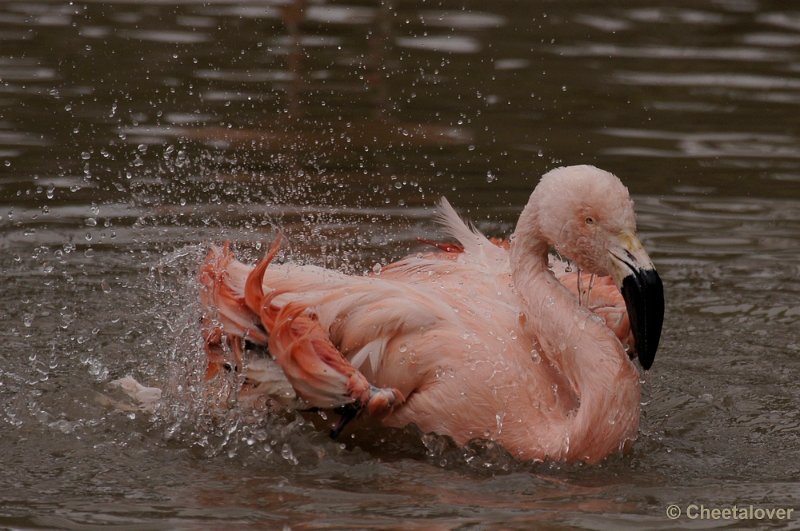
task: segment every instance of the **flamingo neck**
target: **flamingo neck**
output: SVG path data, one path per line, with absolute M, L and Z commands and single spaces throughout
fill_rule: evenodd
M 579 400 L 578 408 L 559 417 L 564 425 L 556 431 L 564 436 L 559 458 L 598 461 L 634 439 L 638 430 L 640 391 L 638 373 L 627 357 L 620 342 L 598 317 L 578 304 L 577 298 L 558 281 L 548 267 L 548 244 L 541 234 L 538 223 L 529 205 L 520 217 L 511 250 L 511 265 L 513 281 L 522 301 L 526 332 L 532 335 L 540 346 L 542 356 L 557 368 Z

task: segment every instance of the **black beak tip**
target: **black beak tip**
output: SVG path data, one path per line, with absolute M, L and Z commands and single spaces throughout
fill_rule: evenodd
M 641 365 L 644 370 L 649 370 L 653 363 L 660 339 L 662 329 L 664 313 L 664 305 L 663 284 L 657 272 L 653 269 L 637 270 L 632 274 L 624 278 L 621 290 L 626 306 L 636 346 L 637 356 Z
M 649 370 L 652 366 L 655 356 L 655 351 L 645 356 L 641 354 L 636 354 L 640 364 L 644 370 Z

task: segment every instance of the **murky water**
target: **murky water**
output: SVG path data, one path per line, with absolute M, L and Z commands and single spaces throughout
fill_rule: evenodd
M 0 320 L 0 527 L 278 527 L 557 527 L 612 528 L 728 525 L 732 521 L 667 520 L 667 505 L 800 507 L 800 338 L 800 11 L 793 3 L 752 0 L 605 2 L 342 3 L 229 0 L 205 2 L 11 2 L 0 3 Z M 668 306 L 662 346 L 647 382 L 642 433 L 633 454 L 593 467 L 519 464 L 486 444 L 458 450 L 438 439 L 407 432 L 334 443 L 301 418 L 251 418 L 241 410 L 215 415 L 196 400 L 203 361 L 195 324 L 198 313 L 193 274 L 206 244 L 230 238 L 251 258 L 279 226 L 290 236 L 290 253 L 306 261 L 359 273 L 416 248 L 415 237 L 439 235 L 430 218 L 432 204 L 443 194 L 490 234 L 507 235 L 538 176 L 556 165 L 586 162 L 621 175 L 636 198 L 641 233 L 665 281 Z M 127 374 L 166 390 L 166 405 L 156 413 L 122 412 L 103 404 L 109 381 Z M 738 526 L 798 525 L 797 520 L 739 521 Z

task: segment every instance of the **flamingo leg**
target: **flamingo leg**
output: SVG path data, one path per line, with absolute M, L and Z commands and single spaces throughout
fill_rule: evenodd
M 349 405 L 339 407 L 334 411 L 340 415 L 339 420 L 330 431 L 329 434 L 332 439 L 336 439 L 348 424 L 358 416 L 361 410 L 360 408 Z

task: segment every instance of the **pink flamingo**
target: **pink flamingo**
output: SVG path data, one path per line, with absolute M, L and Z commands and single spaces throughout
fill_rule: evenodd
M 222 367 L 244 371 L 246 378 L 240 396 L 298 397 L 306 407 L 335 409 L 343 415 L 331 433 L 335 435 L 362 411 L 395 428 L 415 424 L 420 430 L 449 436 L 461 445 L 475 438 L 494 439 L 518 459 L 597 462 L 630 446 L 637 436 L 640 408 L 640 380 L 632 358 L 635 352 L 644 370 L 651 367 L 660 337 L 664 305 L 662 283 L 636 234 L 634 207 L 626 188 L 614 175 L 591 166 L 558 167 L 543 176 L 522 213 L 510 242 L 493 242 L 462 221 L 444 198 L 440 206 L 439 221 L 460 244 L 435 244 L 441 250 L 407 257 L 370 276 L 351 276 L 316 266 L 272 263 L 281 242 L 278 237 L 265 258 L 254 268 L 236 261 L 228 248 L 213 248 L 201 269 L 202 300 L 208 311 L 202 322 L 209 360 L 207 375 L 211 379 Z M 577 264 L 579 272 L 568 274 L 547 259 L 550 248 Z

